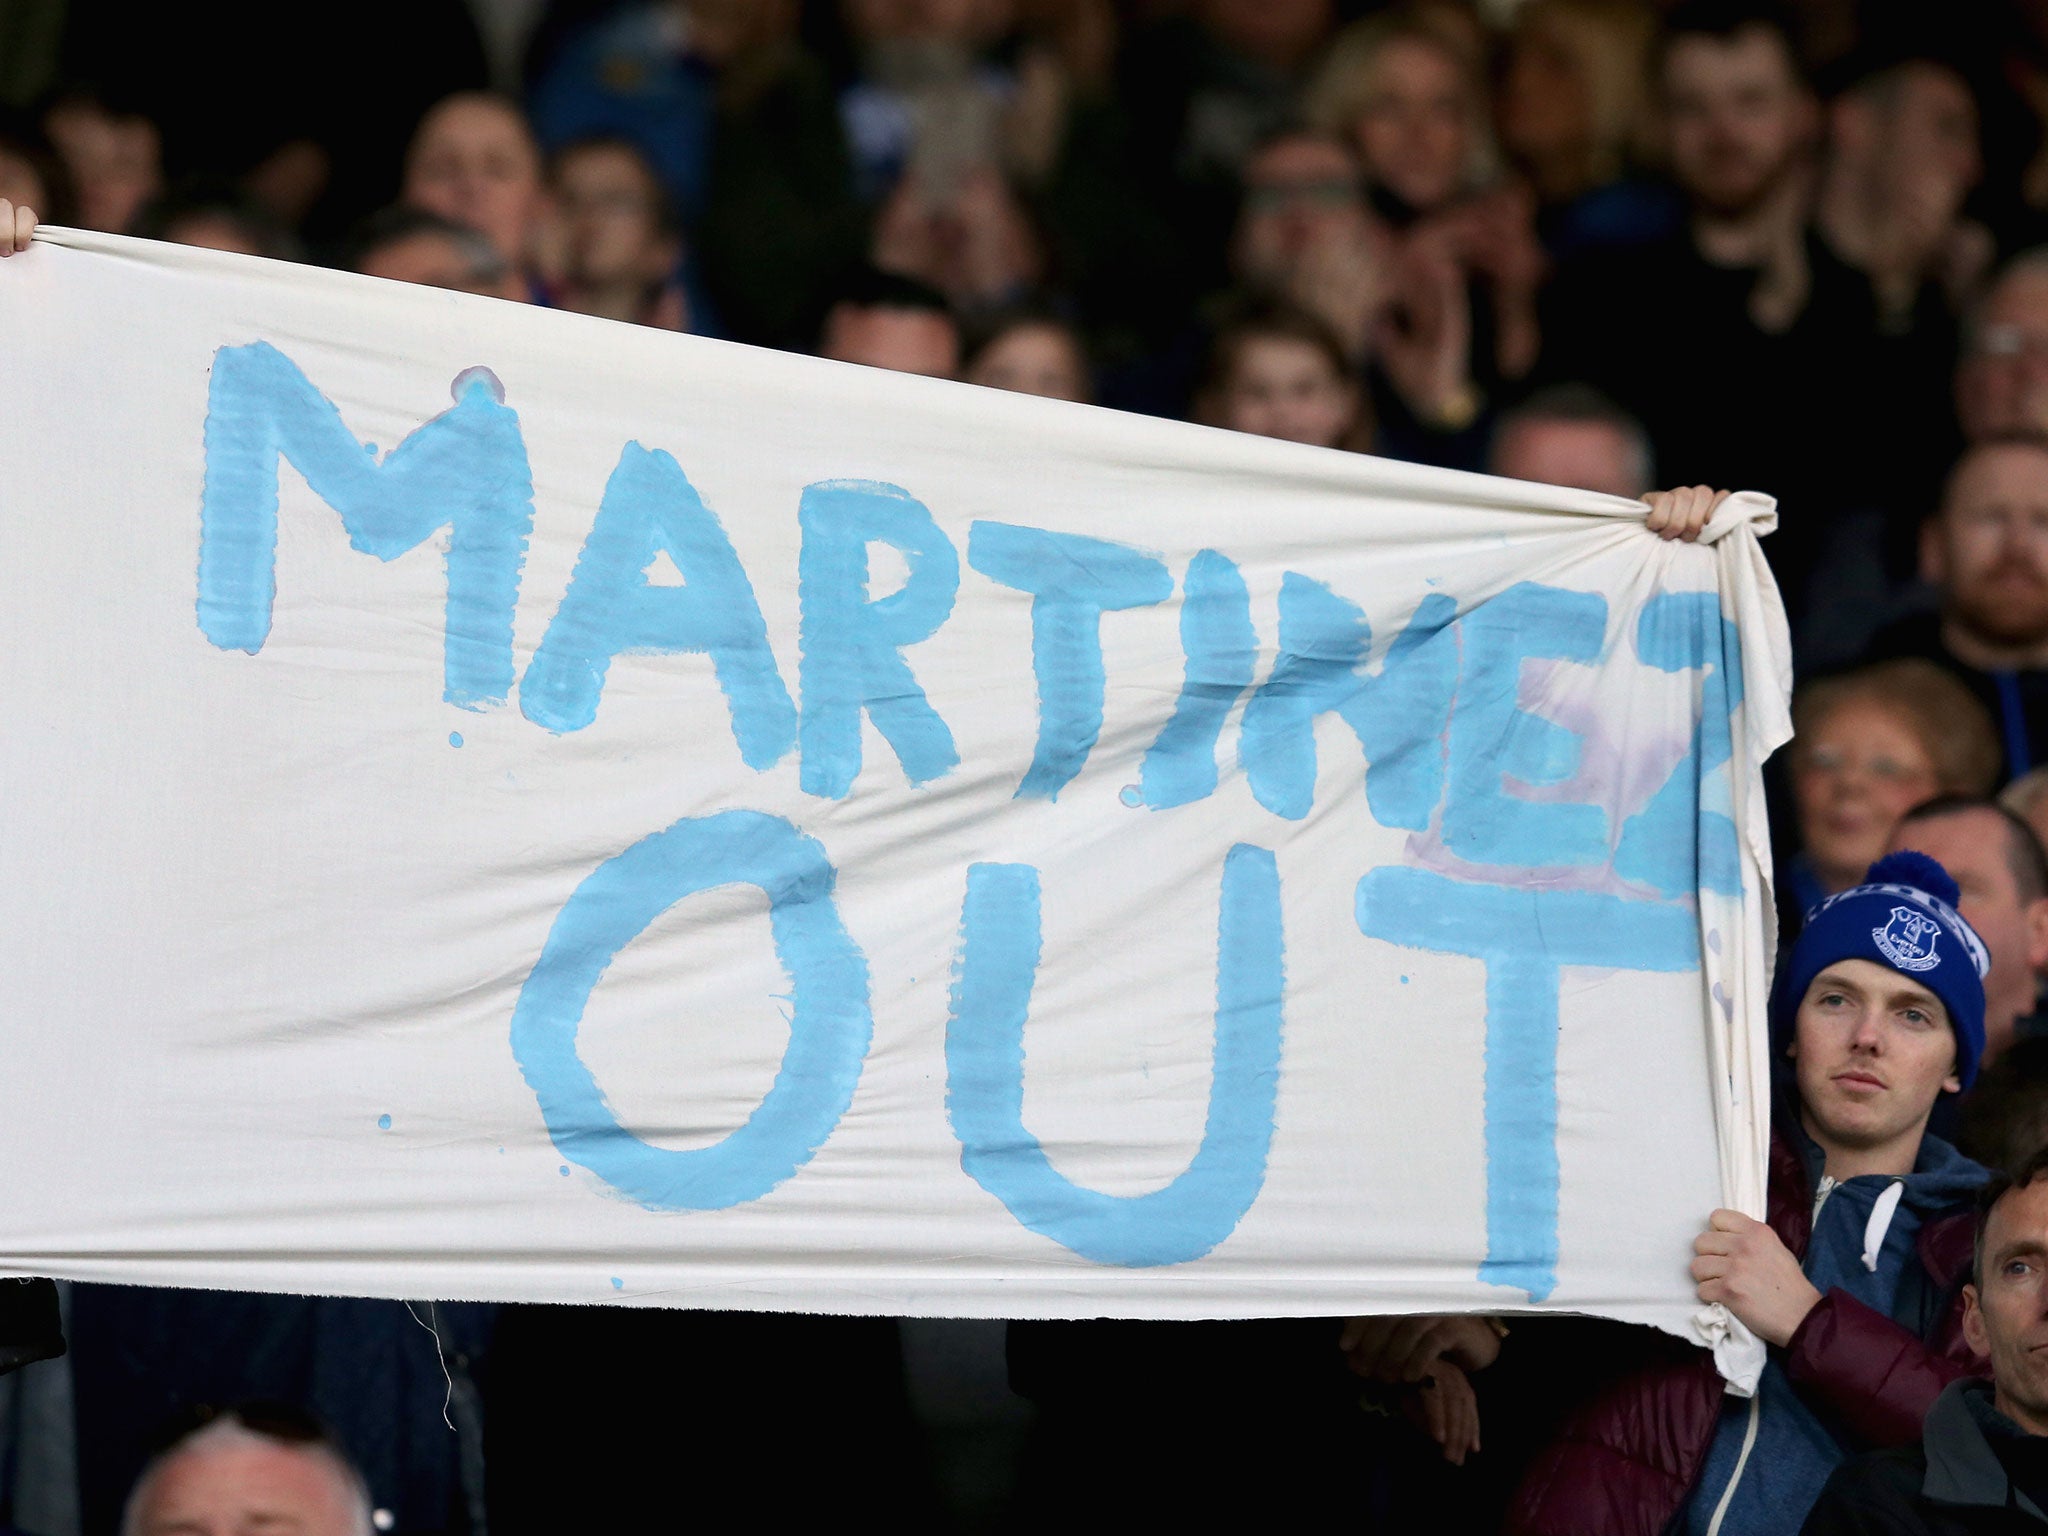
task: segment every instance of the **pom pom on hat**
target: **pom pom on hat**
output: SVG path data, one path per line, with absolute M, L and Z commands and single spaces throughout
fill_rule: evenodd
M 1922 852 L 1906 849 L 1883 856 L 1868 868 L 1863 884 L 1892 884 L 1916 887 L 1951 907 L 1958 906 L 1961 891 L 1955 880 L 1937 860 Z

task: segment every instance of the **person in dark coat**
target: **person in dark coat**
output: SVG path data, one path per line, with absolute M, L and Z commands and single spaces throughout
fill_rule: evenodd
M 1991 1360 L 1992 1380 L 1964 1379 L 1947 1387 L 1929 1411 L 1920 1442 L 1856 1458 L 1834 1472 L 1802 1529 L 1802 1536 L 1975 1536 L 1979 1533 L 2038 1533 L 2048 1528 L 2048 1148 L 2041 1148 L 2016 1173 L 1993 1180 L 1980 1205 L 1971 1285 L 1965 1288 L 1965 1328 L 1972 1343 Z
M 1984 946 L 1955 908 L 1956 885 L 1932 858 L 1901 852 L 1872 865 L 1865 882 L 1818 907 L 1782 969 L 1771 1018 L 1795 1077 L 1773 1140 L 1766 1223 L 1733 1211 L 1714 1212 L 1692 1268 L 1702 1302 L 1718 1302 L 1772 1348 L 1760 1382 L 1750 1399 L 1727 1396 L 1706 1352 L 1637 1332 L 1606 1361 L 1578 1362 L 1602 1382 L 1531 1462 L 1505 1527 L 1522 1536 L 1654 1536 L 1668 1529 L 1736 1536 L 1795 1531 L 1834 1468 L 1857 1450 L 1911 1441 L 1942 1388 L 1983 1368 L 1964 1328 L 1960 1287 L 1969 1267 L 1972 1201 L 1985 1172 L 1924 1129 L 1938 1097 L 1968 1088 L 1982 1048 Z

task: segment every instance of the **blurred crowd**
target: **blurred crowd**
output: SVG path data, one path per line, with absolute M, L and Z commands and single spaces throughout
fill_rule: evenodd
M 2030 0 L 932 0 L 356 0 L 282 22 L 252 0 L 20 0 L 0 15 L 0 197 L 58 223 L 284 259 L 1350 450 L 1633 496 L 1697 482 L 1776 495 L 1782 523 L 1766 544 L 1795 638 L 1797 736 L 1771 781 L 1784 939 L 1895 848 L 1932 854 L 1987 955 L 1980 1038 L 1930 1128 L 1982 1167 L 2018 1167 L 2048 1138 L 2048 858 L 2048 4 Z M 481 1532 L 657 1524 L 622 1511 L 724 1482 L 789 1525 L 864 1500 L 897 1527 L 991 1530 L 1097 1513 L 1213 1525 L 1253 1483 L 1316 1501 L 1282 1507 L 1395 1528 L 1548 1529 L 1508 1510 L 1569 1379 L 1604 1347 L 1570 1331 L 1424 1321 L 1402 1337 L 1318 1324 L 1017 1327 L 1009 1339 L 934 1323 L 422 1306 L 74 1288 L 70 1356 L 0 1382 L 0 1520 L 34 1536 L 113 1532 L 188 1465 L 285 1454 L 358 1529 Z M 1797 1529 L 1723 1500 L 1664 1513 L 1687 1529 Z M 297 1406 L 248 1406 L 159 1438 L 173 1412 L 274 1396 Z M 1886 1438 L 1822 1415 L 1841 1457 Z M 1786 1155 L 1830 1143 L 1795 1109 Z M 1103 1491 L 1143 1463 L 1160 1485 Z M 1556 1529 L 1636 1529 L 1573 1515 Z

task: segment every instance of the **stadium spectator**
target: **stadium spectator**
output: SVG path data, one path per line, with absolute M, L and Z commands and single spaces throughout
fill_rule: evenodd
M 1391 435 L 1405 441 L 1409 425 L 1391 418 L 1409 415 L 1423 434 L 1463 434 L 1504 384 L 1521 380 L 1536 362 L 1540 341 L 1536 303 L 1545 261 L 1534 234 L 1534 199 L 1517 184 L 1493 184 L 1497 166 L 1478 71 L 1444 10 L 1394 10 L 1357 24 L 1339 38 L 1308 97 L 1310 120 L 1354 144 L 1375 209 L 1395 232 L 1386 318 L 1374 341 L 1394 398 L 1381 398 Z M 1416 445 L 1412 456 L 1471 468 L 1482 443 L 1475 439 L 1449 451 Z M 1463 352 L 1463 380 L 1448 383 L 1411 353 L 1440 358 L 1452 349 Z
M 923 183 L 923 197 L 935 203 L 949 202 L 959 182 L 971 172 L 997 170 L 1003 163 L 1004 109 L 1015 88 L 1015 76 L 991 51 L 1001 38 L 1006 8 L 944 0 L 940 3 L 904 4 L 899 0 L 843 0 L 840 9 L 855 57 L 856 75 L 841 93 L 840 108 L 860 196 L 869 203 L 880 203 L 908 175 Z
M 307 1415 L 278 1404 L 251 1404 L 209 1417 L 173 1440 L 147 1464 L 131 1495 L 121 1523 L 122 1536 L 252 1536 L 259 1532 L 290 1532 L 294 1536 L 366 1536 L 389 1527 L 390 1513 L 372 1510 L 364 1480 L 324 1429 Z
M 1952 469 L 1937 514 L 1924 527 L 1921 543 L 1921 572 L 1939 593 L 1939 612 L 1909 617 L 1883 630 L 1871 644 L 1872 657 L 1920 656 L 1940 664 L 1967 685 L 1997 720 L 2002 750 L 2001 783 L 2048 762 L 2048 439 L 2017 438 L 1980 442 L 1968 450 Z
M 1679 201 L 1664 184 L 1630 174 L 1648 149 L 1650 51 L 1656 30 L 1655 15 L 1641 0 L 1530 0 L 1515 12 L 1496 95 L 1501 149 L 1537 197 L 1536 229 L 1550 257 L 1563 261 L 1600 246 L 1644 244 L 1676 233 L 1682 216 Z
M 2042 1348 L 2048 1305 L 2048 1149 L 2038 1148 L 2013 1173 L 1994 1178 L 1980 1203 L 1970 1284 L 1964 1288 L 1966 1337 L 1978 1353 L 1989 1358 L 1991 1379 L 1964 1378 L 1949 1385 L 1931 1407 L 1918 1442 L 1856 1458 L 1832 1474 L 1803 1529 L 1807 1536 L 1839 1536 L 1880 1531 L 1892 1536 L 1955 1536 L 2026 1529 L 2041 1524 L 2048 1495 L 2048 1352 Z
M 1587 252 L 1558 270 L 1542 302 L 1543 378 L 1587 382 L 1608 393 L 1650 427 L 1662 475 L 1767 491 L 1800 511 L 1764 545 L 1796 621 L 1819 553 L 1843 494 L 1817 467 L 1825 463 L 1837 480 L 1863 448 L 1862 344 L 1870 329 L 1858 278 L 1809 236 L 1807 222 L 1819 112 L 1783 25 L 1772 10 L 1734 0 L 1690 0 L 1670 14 L 1656 75 L 1672 175 L 1687 202 L 1687 222 L 1677 234 L 1656 243 Z
M 42 126 L 64 165 L 76 203 L 75 216 L 82 227 L 114 233 L 126 233 L 142 206 L 162 192 L 164 181 L 161 134 L 152 119 L 133 106 L 106 98 L 91 89 L 77 88 L 61 93 L 45 112 Z
M 1315 446 L 1362 449 L 1370 442 L 1372 426 L 1340 341 L 1318 317 L 1278 301 L 1247 301 L 1215 330 L 1197 397 L 1198 418 L 1209 424 Z
M 1370 211 L 1356 153 L 1336 134 L 1289 127 L 1262 143 L 1246 162 L 1238 216 L 1231 236 L 1230 265 L 1237 282 L 1246 288 L 1289 301 L 1318 315 L 1338 334 L 1355 365 L 1365 362 L 1384 316 L 1390 292 L 1391 241 L 1382 221 Z
M 567 310 L 675 330 L 692 330 L 688 304 L 678 275 L 682 256 L 682 238 L 664 188 L 639 150 L 629 141 L 614 138 L 577 140 L 555 153 L 551 168 L 552 201 L 556 217 L 560 270 L 553 294 L 556 305 Z
M 2048 247 L 2036 247 L 2009 259 L 1969 316 L 1963 339 L 1963 354 L 1954 374 L 1955 410 L 1965 437 L 1973 443 L 2012 436 L 2048 432 Z
M 1090 370 L 1084 343 L 1074 327 L 1049 310 L 1021 308 L 994 316 L 975 328 L 966 341 L 962 376 L 967 382 L 1051 398 L 1087 403 L 1093 396 Z
M 1876 68 L 1837 94 L 1827 107 L 1828 145 L 1815 202 L 1815 224 L 1836 255 L 1865 275 L 1871 286 L 1881 329 L 1894 334 L 1912 329 L 1923 301 L 1930 300 L 1939 312 L 1974 292 L 1995 249 L 1988 229 L 1964 217 L 1964 202 L 1983 174 L 1976 102 L 1967 80 L 1953 67 L 1930 58 L 1909 58 Z
M 944 294 L 960 313 L 993 310 L 1014 303 L 1039 286 L 1047 273 L 1045 247 L 1020 198 L 996 167 L 983 163 L 956 167 L 942 174 L 924 166 L 913 166 L 898 181 L 876 217 L 871 255 L 878 268 L 923 282 Z
M 1794 696 L 1791 780 L 1800 850 L 1783 871 L 1792 927 L 1825 898 L 1855 883 L 1865 866 L 1887 847 L 1898 822 L 1911 808 L 1940 794 L 1984 795 L 1992 786 L 1999 749 L 1986 712 L 1952 676 L 1925 660 L 1902 658 L 1807 684 Z
M 1368 186 L 1383 213 L 1401 225 L 1442 210 L 1490 181 L 1495 163 L 1486 99 L 1469 59 L 1430 12 L 1398 8 L 1352 26 L 1337 38 L 1306 96 L 1305 110 L 1316 127 L 1350 141 L 1357 154 Z
M 512 274 L 493 243 L 474 230 L 419 209 L 397 206 L 372 217 L 355 233 L 349 263 L 350 269 L 362 274 L 494 297 L 503 295 Z
M 1488 472 L 1510 478 L 1571 487 L 1634 499 L 1642 498 L 1653 484 L 1654 470 L 1648 435 L 1638 420 L 1588 386 L 1556 385 L 1539 391 L 1496 421 L 1490 451 Z
M 461 92 L 438 103 L 423 117 L 406 155 L 402 200 L 407 204 L 479 232 L 494 246 L 508 271 L 499 296 L 518 300 L 539 297 L 533 267 L 545 197 L 539 151 L 521 109 L 506 99 L 482 92 Z
M 1991 967 L 1985 978 L 1986 1013 L 1983 1066 L 1992 1068 L 2013 1044 L 2021 1021 L 2035 1012 L 2040 974 L 2048 965 L 2048 858 L 2026 822 L 1989 798 L 1954 795 L 1930 799 L 1906 813 L 1889 839 L 1892 850 L 1910 849 L 1931 855 L 1953 875 L 1961 891 L 1959 909 L 1986 944 Z
M 142 209 L 133 228 L 138 236 L 196 247 L 281 260 L 297 260 L 302 255 L 297 242 L 258 205 L 227 186 L 201 185 L 182 188 Z
M 872 269 L 861 269 L 846 280 L 828 309 L 819 344 L 818 355 L 834 360 L 941 378 L 957 378 L 960 370 L 961 339 L 959 324 L 942 295 L 921 282 Z
M 1955 887 L 1932 859 L 1889 855 L 1814 916 L 1781 967 L 1770 1015 L 1793 1077 L 1772 1141 L 1767 1223 L 1727 1209 L 1714 1212 L 1691 1267 L 1701 1301 L 1721 1303 L 1771 1348 L 1754 1397 L 1728 1397 L 1708 1355 L 1637 1330 L 1615 1335 L 1611 1360 L 1578 1362 L 1604 1382 L 1532 1462 L 1506 1529 L 1513 1532 L 1725 1531 L 1794 1533 L 1831 1472 L 1854 1449 L 1910 1442 L 1943 1386 L 1980 1368 L 1955 1290 L 1970 1264 L 1970 1204 L 1986 1173 L 1925 1129 L 1935 1102 L 1972 1082 L 1983 1035 L 1982 946 L 1954 909 Z

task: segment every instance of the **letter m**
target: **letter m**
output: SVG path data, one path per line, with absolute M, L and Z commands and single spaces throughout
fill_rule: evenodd
M 420 545 L 445 526 L 450 529 L 444 633 L 444 699 L 467 708 L 505 701 L 513 681 L 512 633 L 520 576 L 533 519 L 532 478 L 516 413 L 504 405 L 483 369 L 458 379 L 454 405 L 410 434 L 378 463 L 371 448 L 355 439 L 336 408 L 283 353 L 263 341 L 217 351 L 209 389 L 197 607 L 199 626 L 215 647 L 258 653 L 269 636 L 274 598 L 280 459 L 289 460 L 317 496 L 338 512 L 353 548 L 388 562 Z

